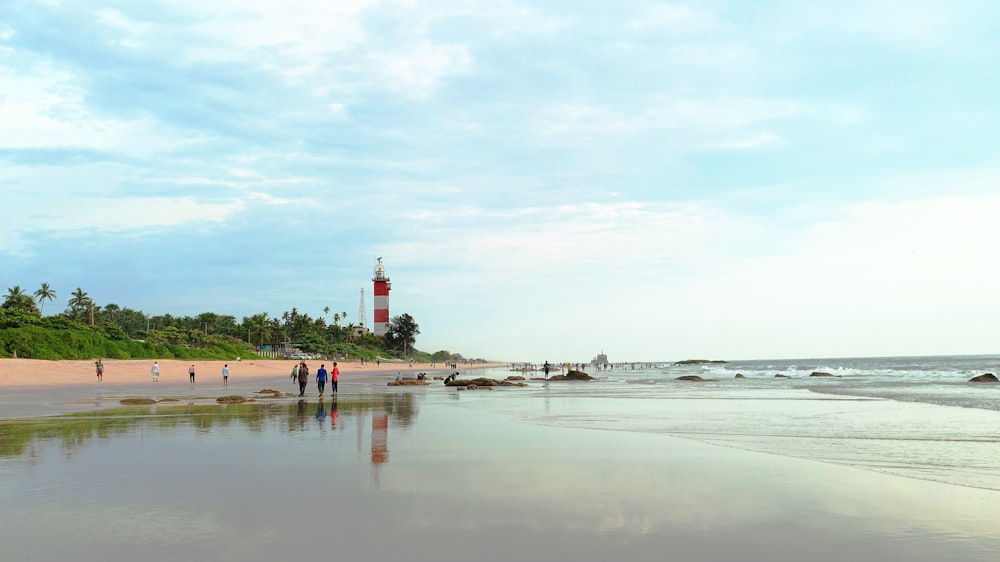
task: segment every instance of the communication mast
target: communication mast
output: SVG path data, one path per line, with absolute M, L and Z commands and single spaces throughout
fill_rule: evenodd
M 360 290 L 360 301 L 358 322 L 358 326 L 363 333 L 366 325 L 365 293 L 363 287 Z
M 385 274 L 384 266 L 382 264 L 382 258 L 378 256 L 373 278 L 374 288 L 374 335 L 379 338 L 383 338 L 386 334 L 388 330 L 389 320 L 389 293 L 391 289 L 391 283 L 389 278 Z

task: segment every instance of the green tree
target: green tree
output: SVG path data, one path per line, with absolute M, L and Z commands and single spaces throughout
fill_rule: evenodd
M 47 282 L 43 282 L 38 290 L 35 291 L 34 296 L 40 306 L 40 313 L 42 313 L 44 309 L 44 300 L 53 301 L 57 295 L 55 290 L 51 288 Z
M 92 301 L 87 293 L 78 287 L 76 290 L 71 293 L 71 298 L 68 302 L 70 316 L 77 320 L 83 319 L 90 308 L 92 304 Z
M 268 317 L 267 312 L 254 315 L 248 319 L 248 335 L 251 339 L 252 344 L 254 340 L 259 348 L 265 341 L 269 341 L 272 336 L 272 329 Z
M 8 310 L 15 310 L 25 312 L 31 314 L 40 314 L 38 309 L 32 297 L 24 292 L 18 285 L 8 289 L 8 293 L 5 297 L 1 308 Z
M 420 332 L 419 327 L 411 315 L 405 313 L 394 317 L 390 321 L 385 338 L 385 342 L 389 349 L 400 351 L 405 354 L 408 350 L 412 350 L 417 336 Z

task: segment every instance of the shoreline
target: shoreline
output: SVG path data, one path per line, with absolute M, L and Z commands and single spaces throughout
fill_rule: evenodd
M 188 368 L 194 364 L 196 371 L 196 383 L 222 383 L 222 368 L 228 364 L 230 384 L 289 376 L 292 366 L 298 364 L 300 360 L 280 359 L 252 359 L 236 361 L 214 360 L 193 361 L 174 359 L 103 359 L 103 382 L 97 380 L 94 360 L 47 360 L 2 358 L 0 362 L 0 389 L 15 388 L 22 390 L 39 389 L 71 385 L 120 386 L 188 383 Z M 447 367 L 425 363 L 384 363 L 379 366 L 372 364 L 362 366 L 359 361 L 337 361 L 342 380 L 368 374 L 410 373 L 451 370 Z M 325 364 L 329 371 L 334 361 L 328 360 L 307 360 L 311 383 L 318 367 Z M 505 367 L 505 362 L 478 365 L 460 364 L 455 370 Z M 155 360 L 160 367 L 159 383 L 152 383 L 151 368 Z

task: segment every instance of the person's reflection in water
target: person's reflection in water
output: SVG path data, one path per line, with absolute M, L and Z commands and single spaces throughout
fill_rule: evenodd
M 315 416 L 317 420 L 321 429 L 323 428 L 323 423 L 325 420 L 326 415 L 325 406 L 323 398 L 320 398 L 317 404 Z
M 300 430 L 304 429 L 304 426 L 306 414 L 306 400 L 299 400 L 297 404 L 297 415 L 299 423 L 299 428 Z
M 331 429 L 336 429 L 338 422 L 337 399 L 335 395 L 332 401 L 331 406 L 330 414 L 331 424 Z

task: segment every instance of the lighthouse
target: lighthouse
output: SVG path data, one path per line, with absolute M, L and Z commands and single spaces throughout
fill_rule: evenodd
M 374 286 L 374 335 L 379 338 L 384 338 L 388 330 L 389 318 L 389 293 L 391 289 L 391 283 L 389 278 L 385 274 L 384 266 L 382 264 L 382 258 L 378 256 L 373 278 Z

